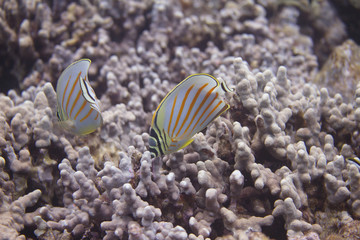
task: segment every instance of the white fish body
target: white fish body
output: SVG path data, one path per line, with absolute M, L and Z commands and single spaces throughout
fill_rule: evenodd
M 149 146 L 152 156 L 153 157 L 171 153 L 187 146 L 193 141 L 192 137 L 197 133 L 204 129 L 210 122 L 229 108 L 228 104 L 224 102 L 222 97 L 225 92 L 231 92 L 224 82 L 220 82 L 212 76 L 207 74 L 195 74 L 188 77 L 180 83 L 172 90 L 166 96 L 159 105 L 153 116 L 150 133 Z
M 102 118 L 100 110 L 100 102 L 97 98 L 88 80 L 88 72 L 91 62 L 89 59 L 82 59 L 75 62 L 68 66 L 62 73 L 58 80 L 56 89 L 57 97 L 57 113 L 59 122 L 62 127 L 69 131 L 79 135 L 82 135 L 90 133 L 96 130 L 102 123 Z

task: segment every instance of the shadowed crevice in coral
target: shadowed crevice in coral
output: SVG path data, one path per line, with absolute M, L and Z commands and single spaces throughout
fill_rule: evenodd
M 324 177 L 319 178 L 313 181 L 309 184 L 304 186 L 304 190 L 308 195 L 309 208 L 312 214 L 313 214 L 318 211 L 324 211 L 326 207 L 325 202 L 326 204 L 326 191 L 324 183 Z
M 224 234 L 226 231 L 225 226 L 224 228 L 224 223 L 222 219 L 216 219 L 211 225 L 212 232 L 211 233 L 210 238 L 212 239 L 216 239 L 214 238 L 224 236 Z
M 252 186 L 250 187 L 254 186 L 254 182 L 252 178 L 250 173 L 247 171 L 242 171 L 241 173 L 243 174 L 244 178 L 244 188 L 247 187 Z M 240 193 L 241 195 L 241 192 Z
M 349 132 L 349 130 L 345 128 L 338 130 L 334 129 L 334 126 L 330 123 L 328 118 L 324 116 L 321 117 L 322 122 L 321 129 L 322 132 L 326 132 L 332 135 L 333 137 L 334 142 L 334 146 L 340 151 L 343 145 L 346 144 L 352 147 L 353 152 L 358 154 L 359 150 L 359 145 L 357 140 L 356 142 L 356 133 L 352 132 Z
M 242 126 L 245 126 L 249 128 L 251 137 L 252 138 L 257 130 L 256 125 L 254 120 L 255 118 L 252 113 L 241 104 L 232 107 L 232 111 L 230 111 L 230 115 L 232 120 L 234 121 L 238 121 Z
M 334 145 L 339 149 L 341 149 L 344 144 L 347 144 L 353 147 L 354 151 L 356 151 L 356 147 L 360 146 L 358 145 L 354 145 L 352 141 L 352 136 L 354 135 L 347 131 L 337 131 L 335 136 L 334 137 Z
M 286 240 L 287 238 L 286 231 L 284 228 L 285 220 L 281 217 L 275 217 L 274 220 L 273 224 L 269 226 L 263 226 L 262 229 L 263 233 L 272 239 L 281 240 Z
M 13 174 L 14 172 L 10 170 L 10 161 L 8 159 L 8 155 L 5 151 L 1 151 L 1 156 L 6 160 L 5 165 L 2 170 L 5 173 L 9 175 L 10 179 L 13 179 Z
M 57 161 L 57 162 L 61 162 L 62 160 L 63 159 L 67 157 L 67 155 L 63 148 L 61 148 L 55 144 L 53 142 L 48 149 L 48 154 L 50 159 L 53 159 Z
M 143 25 L 137 30 L 137 35 L 135 41 L 135 47 L 139 46 L 138 45 L 139 40 L 145 31 L 149 31 L 151 26 L 152 20 L 151 14 L 153 10 L 154 3 L 153 3 L 145 9 L 143 13 L 144 21 Z
M 18 77 L 19 72 L 14 72 L 13 68 L 14 66 L 18 66 L 17 59 L 15 59 L 10 55 L 16 55 L 18 54 L 14 53 L 9 52 L 8 48 L 12 48 L 11 44 L 1 44 L 1 41 L 0 43 L 0 75 L 1 73 L 0 89 L 1 93 L 7 94 L 7 92 L 11 89 L 18 90 L 19 92 L 20 88 L 20 87 L 18 79 L 19 75 Z M 25 76 L 19 76 L 23 78 Z M 20 70 L 21 73 L 21 69 L 16 69 Z
M 0 60 L 0 65 L 2 66 L 0 69 L 1 76 L 2 80 L 0 84 L 0 89 L 1 93 L 7 94 L 7 92 L 11 89 L 15 90 L 19 90 L 20 89 L 19 84 L 16 77 L 9 69 L 11 69 L 10 65 L 11 66 L 14 64 L 6 54 L 2 54 L 1 52 L 3 52 L 0 50 L 0 59 L 4 59 L 2 60 Z M 0 45 L 0 49 L 2 49 L 6 48 L 7 47 L 2 48 Z M 1 62 L 4 61 L 6 62 Z
M 286 131 L 288 131 L 290 133 L 299 129 L 299 128 L 303 128 L 306 127 L 306 123 L 304 117 L 304 113 L 300 111 L 296 114 L 293 114 L 287 122 L 286 125 Z
M 26 228 L 24 228 L 21 232 L 20 230 L 20 234 L 21 234 L 25 235 L 26 239 L 37 239 L 37 237 L 34 233 L 35 229 L 36 231 L 36 227 L 35 225 L 33 226 L 29 226 Z
M 195 196 L 188 196 L 184 194 L 181 194 L 179 200 L 175 202 L 171 202 L 167 197 L 169 193 L 165 192 L 157 196 L 149 196 L 143 199 L 143 200 L 148 202 L 152 205 L 157 208 L 162 208 L 162 220 L 173 222 L 175 226 L 176 225 L 182 226 L 188 233 L 192 232 L 189 225 L 189 220 L 195 213 L 191 211 L 196 208 Z
M 346 29 L 349 36 L 351 38 L 359 45 L 360 43 L 360 34 L 358 30 L 359 28 L 360 30 L 360 22 L 359 17 L 360 11 L 359 4 L 355 1 L 354 1 L 353 5 L 347 0 L 330 0 L 330 1 L 334 6 L 339 15 L 339 16 L 345 24 L 346 25 Z M 357 7 L 355 6 L 356 2 L 358 5 Z
M 265 167 L 270 169 L 273 172 L 284 166 L 291 168 L 291 163 L 289 159 L 286 159 L 282 161 L 280 161 L 273 156 L 272 155 L 265 147 L 262 148 L 254 152 L 256 162 L 261 164 Z

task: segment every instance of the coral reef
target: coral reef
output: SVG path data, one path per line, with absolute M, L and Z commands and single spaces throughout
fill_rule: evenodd
M 360 80 L 359 76 L 360 70 L 360 48 L 353 40 L 348 40 L 341 45 L 335 48 L 333 52 L 316 77 L 315 82 L 322 86 L 329 86 L 328 89 L 333 95 L 340 93 L 344 99 L 348 101 L 352 99 L 355 93 L 356 86 Z M 346 81 L 344 85 L 344 80 Z
M 360 157 L 360 87 L 357 61 L 359 45 L 349 39 L 340 45 L 348 36 L 330 1 L 299 1 L 248 0 L 228 1 L 155 1 L 151 0 L 139 1 L 86 0 L 78 2 L 60 1 L 24 1 L 0 0 L 0 54 L 1 58 L 0 113 L 0 239 L 180 239 L 202 240 L 207 239 L 357 239 L 360 214 L 360 167 L 353 159 Z M 176 153 L 152 160 L 147 149 L 152 114 L 168 91 L 188 75 L 199 72 L 209 73 L 225 81 L 234 91 L 225 95 L 230 109 L 195 136 L 192 144 Z M 62 130 L 57 121 L 55 84 L 62 70 L 73 61 L 85 57 L 93 60 L 89 72 L 89 80 L 101 102 L 103 125 L 88 136 L 77 136 Z M 315 23 L 313 27 L 305 26 L 309 22 Z

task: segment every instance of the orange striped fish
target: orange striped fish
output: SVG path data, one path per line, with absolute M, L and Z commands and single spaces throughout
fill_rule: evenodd
M 96 96 L 94 91 L 90 85 L 87 74 L 91 63 L 90 59 L 82 59 L 75 62 L 68 66 L 62 73 L 58 80 L 56 89 L 57 97 L 57 116 L 61 126 L 67 130 L 76 134 L 82 135 L 90 133 L 96 130 L 102 123 L 102 118 L 100 110 L 100 103 Z
M 156 157 L 174 152 L 187 146 L 193 141 L 193 136 L 205 128 L 213 120 L 229 108 L 228 104 L 224 102 L 222 97 L 225 92 L 231 92 L 224 82 L 220 82 L 209 74 L 197 74 L 191 75 L 185 79 L 169 92 L 161 102 L 153 115 L 150 132 L 149 144 L 149 148 L 152 157 Z

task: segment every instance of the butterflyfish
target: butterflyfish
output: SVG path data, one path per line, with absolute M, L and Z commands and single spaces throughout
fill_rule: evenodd
M 185 79 L 169 92 L 160 103 L 153 115 L 150 131 L 149 144 L 149 148 L 152 158 L 172 153 L 189 145 L 193 140 L 193 136 L 204 129 L 207 125 L 224 112 L 229 109 L 229 105 L 223 101 L 223 95 L 227 92 L 233 92 L 226 86 L 225 82 L 221 82 L 211 75 L 201 73 L 192 75 Z
M 57 97 L 57 116 L 61 126 L 67 130 L 76 134 L 81 135 L 90 133 L 96 130 L 103 122 L 100 110 L 100 102 L 97 98 L 93 89 L 88 80 L 88 72 L 91 62 L 89 59 L 81 59 L 71 64 L 63 71 L 58 80 L 56 89 Z

